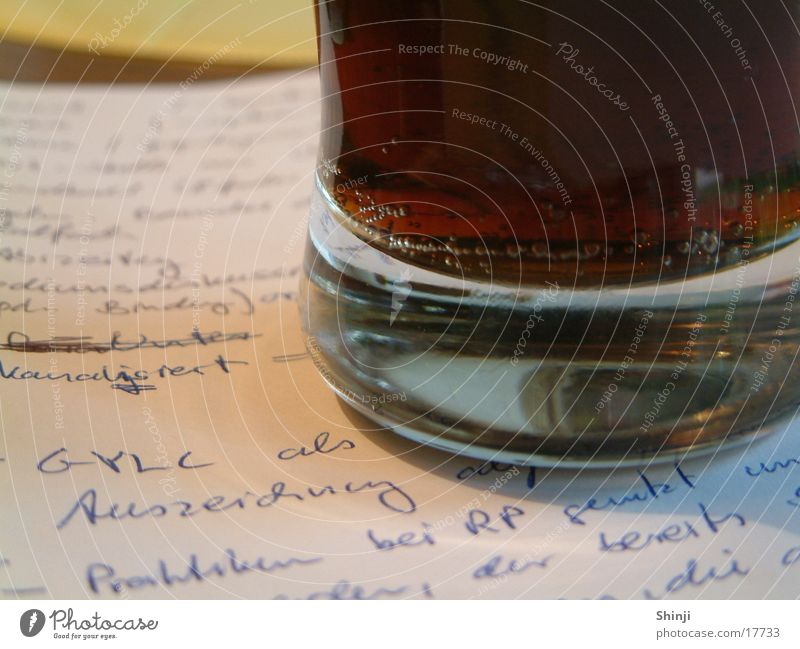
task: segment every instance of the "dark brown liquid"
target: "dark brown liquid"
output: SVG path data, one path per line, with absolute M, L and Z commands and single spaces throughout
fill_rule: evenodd
M 324 101 L 319 178 L 330 199 L 341 206 L 340 221 L 361 239 L 408 263 L 471 279 L 531 284 L 552 280 L 585 286 L 670 279 L 708 272 L 764 254 L 800 236 L 800 139 L 795 106 L 800 106 L 800 44 L 793 22 L 800 18 L 799 3 L 719 1 L 711 13 L 699 2 L 652 2 L 645 0 L 551 0 L 533 5 L 515 1 L 332 1 L 317 4 Z

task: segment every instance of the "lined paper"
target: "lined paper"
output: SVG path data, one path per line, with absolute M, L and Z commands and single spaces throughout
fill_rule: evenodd
M 665 598 L 797 598 L 800 566 L 800 427 L 787 421 L 761 441 L 705 459 L 619 470 L 550 470 L 480 462 L 418 446 L 372 424 L 340 402 L 324 384 L 307 354 L 299 324 L 297 297 L 319 127 L 317 74 L 303 71 L 221 82 L 139 86 L 0 85 L 0 504 L 0 595 L 4 598 Z

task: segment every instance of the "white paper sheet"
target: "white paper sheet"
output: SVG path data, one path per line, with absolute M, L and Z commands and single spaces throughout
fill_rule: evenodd
M 0 500 L 0 595 L 5 598 L 309 598 L 796 598 L 800 593 L 800 427 L 787 423 L 764 441 L 705 460 L 635 470 L 537 471 L 458 458 L 412 444 L 376 427 L 344 407 L 324 385 L 306 354 L 297 316 L 296 293 L 315 155 L 319 106 L 316 74 L 308 72 L 226 82 L 139 86 L 0 86 Z

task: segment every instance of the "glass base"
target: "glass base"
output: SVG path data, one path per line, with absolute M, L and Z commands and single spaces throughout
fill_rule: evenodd
M 463 280 L 416 267 L 383 254 L 351 233 L 346 219 L 318 193 L 312 205 L 301 305 L 308 350 L 322 375 L 338 393 L 368 417 L 406 437 L 442 449 L 488 460 L 543 466 L 620 466 L 706 453 L 765 434 L 773 423 L 800 405 L 795 358 L 800 340 L 793 304 L 800 284 L 797 243 L 751 263 L 747 258 L 731 268 L 680 282 L 587 289 L 553 284 L 518 286 Z

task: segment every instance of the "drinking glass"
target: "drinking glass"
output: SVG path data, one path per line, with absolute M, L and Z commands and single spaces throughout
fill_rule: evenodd
M 800 269 L 800 125 L 800 2 L 609 0 L 422 0 L 370 2 L 332 0 L 316 3 L 323 121 L 300 305 L 308 350 L 327 383 L 344 399 L 383 427 L 440 449 L 507 463 L 569 466 L 630 464 L 708 452 L 761 435 L 800 404 L 797 375 Z

